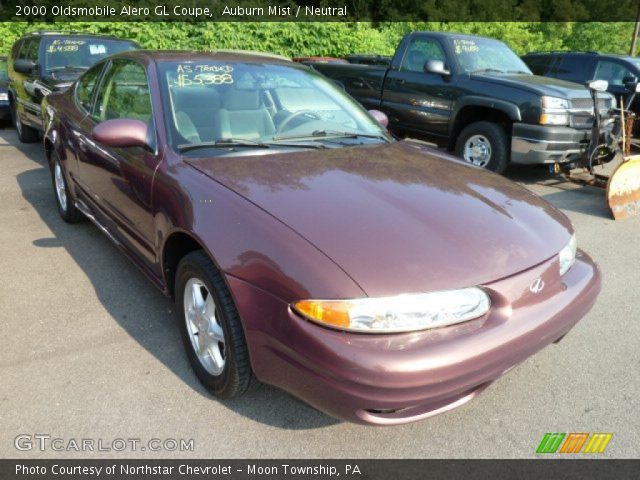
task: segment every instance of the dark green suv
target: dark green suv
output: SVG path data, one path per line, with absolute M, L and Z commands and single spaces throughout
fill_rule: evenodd
M 9 77 L 8 94 L 12 118 L 17 130 L 20 141 L 25 143 L 37 141 L 43 129 L 41 110 L 41 100 L 52 91 L 60 90 L 68 87 L 85 71 L 97 62 L 110 55 L 124 51 L 141 48 L 136 42 L 111 36 L 68 32 L 39 31 L 27 34 L 15 42 L 12 48 L 8 64 L 8 73 Z

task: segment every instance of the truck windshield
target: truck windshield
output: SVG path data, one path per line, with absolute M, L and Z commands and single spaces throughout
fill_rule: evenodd
M 207 59 L 203 61 L 189 60 L 182 62 L 160 62 L 159 67 L 167 122 L 170 132 L 170 143 L 177 151 L 193 151 L 199 148 L 224 148 L 233 145 L 249 148 L 292 144 L 316 147 L 324 142 L 348 142 L 348 138 L 364 142 L 389 141 L 388 133 L 365 110 L 332 82 L 311 70 L 280 64 L 256 63 Z
M 66 69 L 71 70 L 75 69 L 84 70 L 89 68 L 102 59 L 113 54 L 139 48 L 134 42 L 130 41 L 96 37 L 53 37 L 45 39 L 44 69 L 49 72 Z
M 512 73 L 533 74 L 524 62 L 505 44 L 496 40 L 481 38 L 459 37 L 454 37 L 449 40 L 451 41 L 457 61 L 460 66 L 465 73 L 493 72 L 502 73 Z

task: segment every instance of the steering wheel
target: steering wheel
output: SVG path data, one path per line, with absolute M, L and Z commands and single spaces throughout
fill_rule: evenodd
M 300 111 L 290 113 L 282 122 L 278 128 L 276 133 L 280 133 L 284 131 L 286 126 L 294 119 L 300 116 L 308 115 L 317 120 L 322 120 L 321 116 L 317 113 L 311 110 L 298 110 Z

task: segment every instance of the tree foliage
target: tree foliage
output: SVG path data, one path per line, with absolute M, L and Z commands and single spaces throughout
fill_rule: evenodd
M 540 50 L 595 50 L 614 53 L 628 53 L 634 23 L 595 22 L 583 23 L 569 22 L 559 23 L 537 22 L 477 22 L 353 22 L 349 23 L 327 22 L 147 22 L 70 22 L 48 23 L 0 22 L 0 54 L 7 54 L 17 38 L 29 31 L 47 29 L 66 30 L 110 34 L 138 41 L 144 48 L 159 49 L 183 49 L 206 50 L 222 48 L 265 51 L 291 56 L 321 55 L 332 56 L 342 56 L 352 53 L 392 54 L 403 35 L 409 31 L 422 30 L 454 31 L 495 37 L 506 42 L 519 54 Z M 572 4 L 568 1 L 558 3 L 558 8 Z M 426 0 L 430 4 L 441 4 L 440 0 Z

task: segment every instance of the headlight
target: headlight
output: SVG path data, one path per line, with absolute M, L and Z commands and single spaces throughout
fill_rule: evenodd
M 569 242 L 559 253 L 560 275 L 564 275 L 573 265 L 575 261 L 577 248 L 577 241 L 574 233 Z
M 383 333 L 406 332 L 441 327 L 460 323 L 480 317 L 487 313 L 491 304 L 489 296 L 480 288 L 472 287 L 466 289 L 419 294 L 408 294 L 389 297 L 355 299 L 349 300 L 302 300 L 292 305 L 293 309 L 305 317 L 322 325 L 349 331 L 369 333 Z
M 8 101 L 8 93 L 0 93 L 0 101 Z
M 542 96 L 541 101 L 542 99 L 542 106 L 544 110 L 555 109 L 569 109 L 569 104 L 568 100 L 561 98 L 556 97 Z
M 569 124 L 569 102 L 565 99 L 554 97 L 544 96 L 541 97 L 542 105 L 542 113 L 540 117 L 540 124 L 547 125 L 565 125 Z

